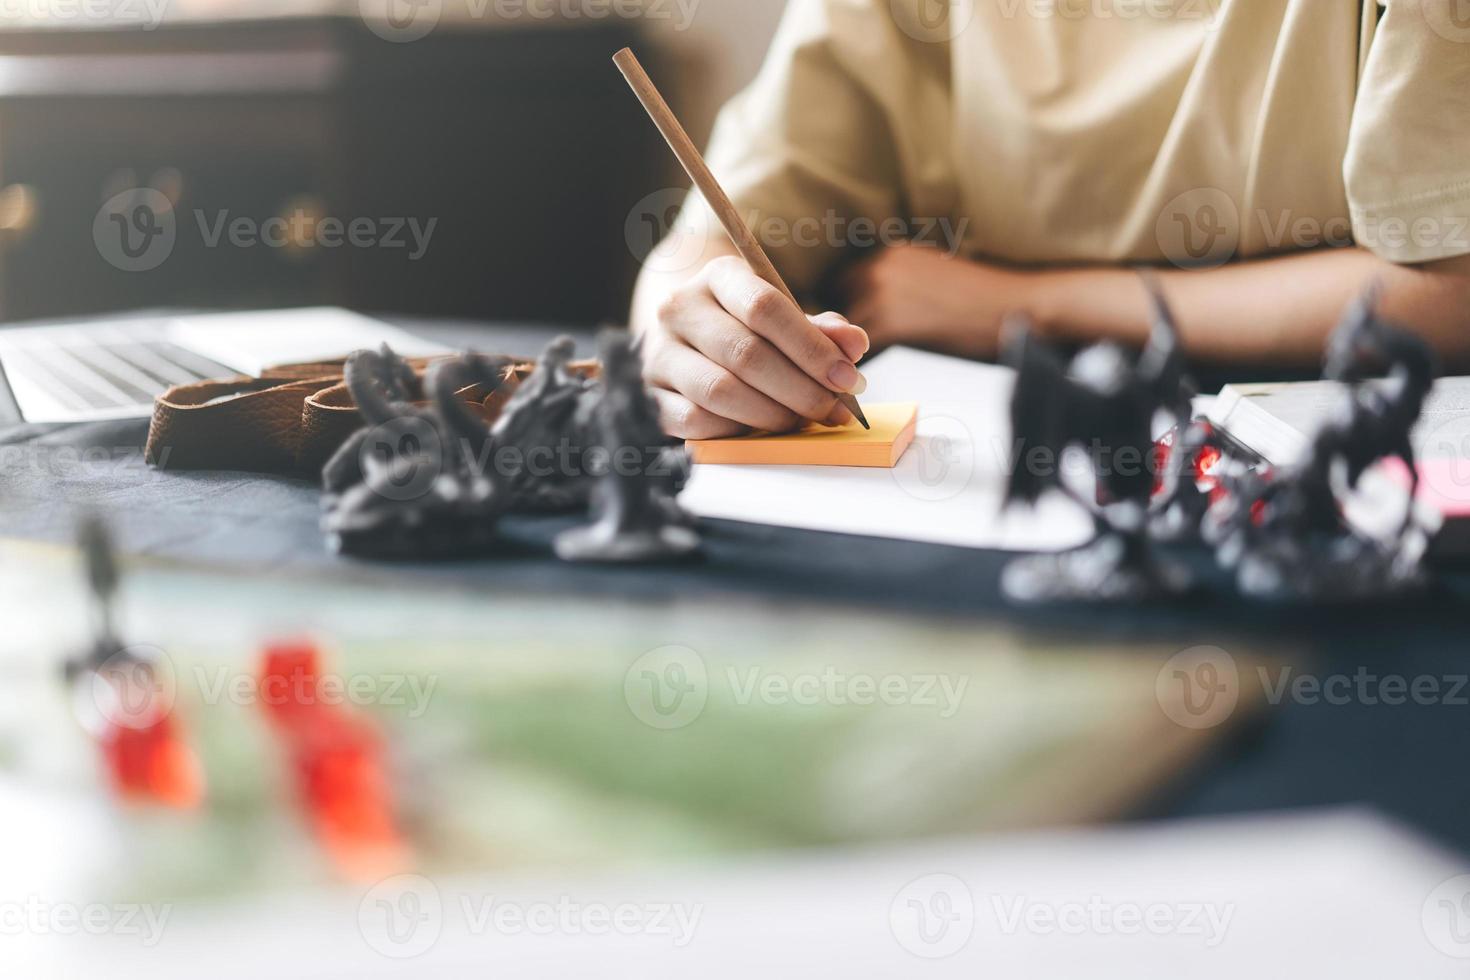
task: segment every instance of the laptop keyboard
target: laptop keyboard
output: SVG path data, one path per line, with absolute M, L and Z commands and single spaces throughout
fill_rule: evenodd
M 148 417 L 155 398 L 169 387 L 213 378 L 259 374 L 271 365 L 339 359 L 359 349 L 374 349 L 386 343 L 405 357 L 434 356 L 451 352 L 446 347 L 374 319 L 339 308 L 309 308 L 96 319 L 29 326 L 0 327 L 0 366 L 21 417 L 29 422 L 73 422 Z
M 9 335 L 0 332 L 0 365 L 26 415 L 34 414 L 24 408 L 51 401 L 64 413 L 100 417 L 150 407 L 157 396 L 172 386 L 232 375 L 237 372 L 166 340 L 162 322 L 142 321 L 137 324 L 96 329 L 22 330 Z

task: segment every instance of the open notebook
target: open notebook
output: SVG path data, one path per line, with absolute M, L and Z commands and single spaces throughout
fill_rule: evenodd
M 1437 381 L 1412 436 L 1420 479 L 1418 500 L 1428 511 L 1426 518 L 1444 523 L 1432 545 L 1434 555 L 1470 555 L 1470 378 L 1454 377 Z M 1319 381 L 1299 383 L 1230 385 L 1221 390 L 1208 415 L 1226 434 L 1270 463 L 1287 467 L 1302 457 L 1315 431 L 1341 406 L 1345 388 L 1333 382 Z M 1401 467 L 1382 467 L 1365 481 L 1364 499 L 1348 513 L 1371 531 L 1381 510 L 1391 527 L 1402 512 L 1406 473 Z

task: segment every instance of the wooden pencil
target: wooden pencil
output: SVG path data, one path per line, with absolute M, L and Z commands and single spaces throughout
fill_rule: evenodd
M 613 60 L 696 187 L 705 198 L 741 256 L 761 279 L 778 289 L 800 310 L 799 303 L 717 179 L 677 118 L 630 48 L 625 48 L 614 56 Z M 851 393 L 839 392 L 837 398 L 866 429 L 869 425 L 855 397 Z

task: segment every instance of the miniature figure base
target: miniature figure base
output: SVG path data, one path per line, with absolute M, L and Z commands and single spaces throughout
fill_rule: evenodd
M 1034 555 L 1015 560 L 1003 570 L 1001 585 L 1005 596 L 1015 603 L 1024 604 L 1070 601 L 1097 602 L 1124 602 L 1179 595 L 1189 591 L 1194 583 L 1186 568 L 1150 555 L 1138 556 L 1121 535 L 1106 533 L 1081 548 L 1057 554 Z
M 1153 540 L 1165 543 L 1194 543 L 1202 540 L 1201 524 L 1209 507 L 1209 498 L 1200 493 L 1178 500 L 1163 510 L 1149 517 L 1149 533 Z
M 1356 537 L 1346 537 L 1325 548 L 1295 549 L 1261 549 L 1245 551 L 1239 558 L 1236 581 L 1242 593 L 1253 598 L 1272 601 L 1358 602 L 1367 599 L 1395 597 L 1420 589 L 1426 584 L 1426 577 L 1415 558 Z
M 697 534 L 687 527 L 672 525 L 638 531 L 620 532 L 608 525 L 595 524 L 565 532 L 555 539 L 554 548 L 558 557 L 566 561 L 626 564 L 682 559 L 691 556 L 699 549 L 700 540 Z
M 327 521 L 327 546 L 334 553 L 357 557 L 387 560 L 444 559 L 477 557 L 493 552 L 497 546 L 497 534 L 494 520 L 470 519 L 453 516 L 432 516 L 414 523 L 394 522 L 364 527 L 334 526 L 332 521 Z

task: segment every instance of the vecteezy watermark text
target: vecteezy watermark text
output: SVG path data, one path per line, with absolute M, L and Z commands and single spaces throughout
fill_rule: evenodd
M 646 936 L 678 949 L 686 948 L 694 939 L 704 912 L 702 902 L 635 900 L 621 901 L 585 900 L 566 894 L 544 899 L 529 900 L 464 891 L 448 900 L 435 882 L 421 875 L 405 874 L 382 880 L 365 893 L 358 907 L 358 930 L 369 947 L 388 958 L 403 959 L 421 956 L 434 946 L 450 922 L 471 936 L 592 937 Z
M 0 902 L 0 936 L 38 935 L 45 936 L 105 935 L 136 938 L 144 948 L 151 948 L 159 944 L 173 910 L 173 905 L 84 903 L 50 901 L 38 896 L 31 896 L 23 900 Z
M 171 713 L 185 683 L 192 682 L 190 697 L 208 706 L 227 704 L 245 707 L 285 708 L 346 707 L 404 708 L 410 720 L 425 716 L 439 684 L 437 673 L 344 673 L 297 670 L 260 676 L 225 664 L 196 664 L 182 673 L 165 650 L 152 645 L 132 644 L 86 674 L 73 699 L 73 708 L 85 729 L 99 730 L 102 725 L 142 730 Z
M 555 442 L 529 446 L 497 445 L 487 440 L 477 447 L 465 438 L 444 439 L 436 427 L 419 417 L 405 416 L 366 429 L 359 451 L 359 465 L 365 473 L 390 459 L 403 464 L 393 469 L 381 468 L 380 478 L 371 483 L 375 492 L 385 499 L 403 502 L 421 499 L 435 490 L 443 475 L 459 469 L 496 485 L 525 478 L 577 482 L 612 475 L 623 477 L 643 476 L 656 480 L 671 480 L 681 457 L 665 451 L 663 446 L 580 446 L 567 436 Z
M 1297 671 L 1288 665 L 1273 671 L 1265 667 L 1257 668 L 1268 701 L 1275 706 L 1287 702 L 1305 705 L 1325 704 L 1335 706 L 1352 704 L 1395 707 L 1409 705 L 1463 707 L 1470 706 L 1470 675 L 1408 675 L 1393 673 L 1381 674 L 1362 666 L 1350 673 L 1336 673 L 1323 676 Z
M 934 873 L 915 878 L 897 891 L 889 907 L 890 926 L 896 942 L 911 954 L 928 960 L 952 956 L 970 943 L 977 932 L 987 937 L 1027 935 L 1042 936 L 1166 937 L 1196 942 L 1209 949 L 1224 943 L 1237 907 L 1232 903 L 1164 899 L 1150 900 L 1092 894 L 1069 899 L 1037 898 L 1028 895 L 991 892 L 978 901 L 968 882 L 952 874 Z
M 1287 705 L 1338 707 L 1353 705 L 1376 708 L 1425 707 L 1470 708 L 1470 674 L 1413 674 L 1376 671 L 1366 666 L 1323 674 L 1303 671 L 1293 666 L 1256 664 L 1250 672 L 1243 671 L 1234 657 L 1219 647 L 1194 647 L 1174 655 L 1161 667 L 1156 680 L 1157 700 L 1168 717 L 1185 728 L 1200 729 L 1213 727 L 1227 722 L 1239 705 L 1244 679 L 1252 676 L 1267 703 L 1273 706 Z
M 203 703 L 210 705 L 225 703 L 244 706 L 285 707 L 341 706 L 406 708 L 410 719 L 420 719 L 427 711 L 440 679 L 435 674 L 380 674 L 360 673 L 348 675 L 299 671 L 260 677 L 221 666 L 194 665 L 194 679 Z
M 468 15 L 475 20 L 494 19 L 508 21 L 528 19 L 542 21 L 555 19 L 568 21 L 608 19 L 670 21 L 674 30 L 682 32 L 691 27 L 702 0 L 464 0 Z
M 1167 260 L 1182 268 L 1212 268 L 1240 257 L 1242 243 L 1252 240 L 1269 252 L 1360 246 L 1377 251 L 1401 251 L 1406 250 L 1460 252 L 1470 248 L 1470 214 L 1398 215 L 1388 213 L 1360 214 L 1355 222 L 1346 215 L 1317 216 L 1286 209 L 1258 208 L 1244 212 L 1231 195 L 1220 188 L 1202 187 L 1186 191 L 1169 201 L 1160 212 L 1156 224 L 1156 240 Z
M 114 25 L 136 25 L 149 32 L 161 25 L 171 0 L 0 0 L 0 21 L 16 21 L 42 23 L 87 22 Z
M 1084 900 L 1056 902 L 1031 900 L 1023 896 L 993 895 L 990 901 L 996 924 L 1002 934 L 1129 936 L 1133 935 L 1178 936 L 1199 939 L 1206 948 L 1216 947 L 1224 940 L 1235 911 L 1234 903 L 1219 904 L 1203 902 L 1141 901 L 1116 901 L 1093 895 Z
M 970 676 L 962 674 L 866 671 L 827 665 L 817 669 L 775 669 L 764 665 L 728 666 L 721 672 L 711 673 L 702 655 L 687 646 L 671 645 L 654 649 L 635 659 L 624 675 L 624 698 L 634 716 L 651 727 L 664 730 L 684 728 L 703 714 L 713 688 L 723 684 L 724 700 L 742 707 L 753 705 L 812 707 L 878 706 L 914 708 L 931 712 L 946 720 L 956 716 L 967 692 Z
M 676 33 L 687 31 L 693 24 L 701 0 L 359 0 L 359 12 L 367 27 L 384 40 L 397 43 L 417 41 L 431 34 L 445 16 L 447 6 L 452 9 L 451 20 L 477 22 L 493 21 L 503 23 L 556 21 L 574 23 L 582 21 L 604 21 L 608 19 L 666 21 Z
M 812 706 L 818 705 L 909 706 L 933 708 L 941 719 L 951 718 L 957 713 L 969 683 L 969 676 L 925 673 L 908 674 L 894 673 L 881 674 L 843 671 L 831 666 L 812 672 L 781 673 L 753 665 L 743 670 L 732 666 L 726 669 L 726 679 L 736 703 L 743 706 L 754 704 Z
M 218 248 L 222 241 L 236 248 L 303 248 L 318 247 L 330 249 L 346 246 L 362 249 L 410 249 L 407 255 L 408 261 L 417 261 L 426 253 L 438 222 L 438 218 L 392 217 L 378 219 L 361 217 L 345 220 L 334 217 L 313 217 L 302 208 L 288 216 L 275 216 L 261 221 L 245 216 L 231 217 L 229 210 L 220 211 L 211 216 L 200 210 L 194 212 L 201 238 L 207 248 Z
M 187 221 L 177 212 L 173 201 L 161 191 L 145 187 L 121 191 L 103 204 L 93 220 L 93 240 L 99 254 L 112 266 L 126 272 L 147 272 L 162 266 L 172 254 L 181 235 L 198 234 L 198 245 L 209 250 L 227 247 L 242 249 L 262 248 L 303 252 L 314 249 L 332 250 L 337 248 L 400 250 L 411 263 L 425 257 L 440 219 L 399 216 L 341 218 L 301 207 L 284 214 L 259 219 L 224 209 L 212 212 L 195 208 Z
M 153 466 L 149 465 L 144 448 L 136 445 L 100 446 L 64 446 L 46 447 L 45 452 L 38 452 L 34 446 L 22 445 L 0 445 L 0 472 L 18 473 L 24 469 L 37 476 L 55 479 L 89 478 L 89 474 L 105 472 L 110 476 L 125 470 L 131 479 L 167 479 L 166 470 L 172 447 L 161 447 Z
M 1216 25 L 1225 0 L 996 0 L 1001 15 L 1008 20 L 1023 17 L 1040 20 L 1113 20 L 1128 21 L 1145 20 L 1202 21 Z
M 1159 20 L 1205 22 L 1211 31 L 1218 27 L 1223 0 L 983 0 L 992 15 L 1005 19 L 1126 21 Z M 974 24 L 981 0 L 888 0 L 894 22 L 901 31 L 918 41 L 938 44 L 954 42 Z
M 937 216 L 891 216 L 884 218 L 844 215 L 830 209 L 821 214 L 791 218 L 750 210 L 743 214 L 747 225 L 764 247 L 772 249 L 872 249 L 902 245 L 933 248 L 952 258 L 962 252 L 971 220 L 967 217 Z M 662 271 L 677 272 L 691 270 L 703 257 L 703 234 L 686 234 L 677 221 L 688 193 L 681 189 L 668 188 L 650 193 L 632 207 L 625 222 L 625 240 L 634 258 Z M 689 232 L 703 232 L 700 223 L 710 221 L 707 212 L 698 209 L 691 214 Z

